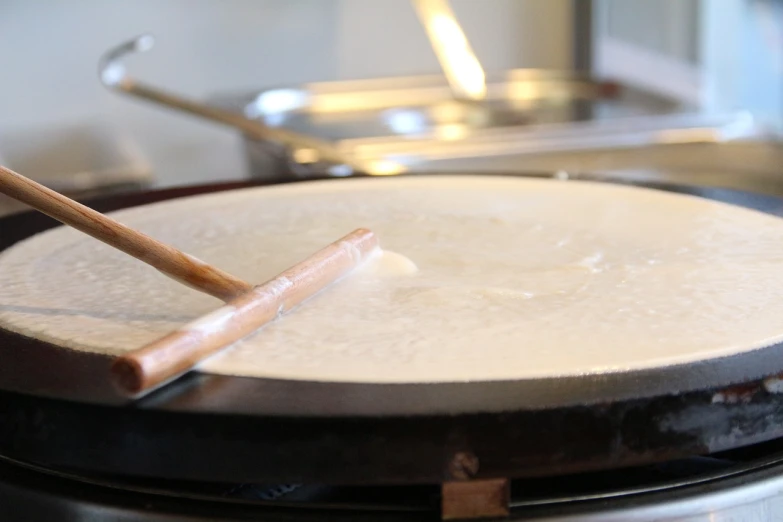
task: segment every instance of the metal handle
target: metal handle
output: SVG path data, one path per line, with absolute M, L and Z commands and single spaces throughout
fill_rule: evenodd
M 347 166 L 357 172 L 371 172 L 367 165 L 349 158 L 331 143 L 281 129 L 270 128 L 258 121 L 248 119 L 244 115 L 201 103 L 139 83 L 128 75 L 122 60 L 128 54 L 149 51 L 154 46 L 154 37 L 148 33 L 116 46 L 103 55 L 99 63 L 99 76 L 102 82 L 107 88 L 143 99 L 216 122 L 236 128 L 251 138 L 278 142 L 288 147 L 295 156 L 308 158 L 307 163 L 328 163 Z
M 484 71 L 470 44 L 452 10 L 448 0 L 412 0 L 415 11 L 426 32 L 427 36 L 450 86 L 454 98 L 463 101 L 476 101 L 483 100 L 486 95 L 486 80 Z

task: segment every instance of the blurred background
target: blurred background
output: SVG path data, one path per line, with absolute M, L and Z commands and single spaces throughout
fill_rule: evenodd
M 676 180 L 687 183 L 782 193 L 780 136 L 783 129 L 783 0 L 468 0 L 436 1 L 378 0 L 137 0 L 130 2 L 95 0 L 1 0 L 0 5 L 0 86 L 0 160 L 17 171 L 72 194 L 239 179 L 347 175 L 344 163 L 375 174 L 442 170 L 588 173 Z M 133 87 L 141 84 L 217 108 L 257 128 L 225 119 L 218 123 L 157 101 L 143 100 Z M 144 33 L 156 36 L 137 43 L 134 56 L 111 55 L 99 77 L 99 59 L 112 49 Z M 265 127 L 295 131 L 294 137 L 265 133 Z M 297 140 L 299 135 L 320 140 L 315 145 Z

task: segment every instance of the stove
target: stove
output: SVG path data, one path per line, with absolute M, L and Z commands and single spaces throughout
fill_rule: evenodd
M 411 384 L 329 383 L 246 378 L 193 373 L 135 402 L 118 393 L 108 379 L 111 357 L 68 350 L 0 329 L 0 503 L 8 520 L 100 521 L 105 520 L 453 520 L 500 519 L 546 521 L 768 521 L 783 517 L 783 345 L 775 345 L 738 356 L 652 370 L 517 381 Z M 782 216 L 783 198 L 736 190 L 625 180 L 629 183 L 716 199 Z M 92 201 L 90 205 L 101 212 L 175 198 L 262 184 L 258 181 L 136 193 Z M 43 215 L 29 212 L 0 218 L 0 250 L 58 223 Z

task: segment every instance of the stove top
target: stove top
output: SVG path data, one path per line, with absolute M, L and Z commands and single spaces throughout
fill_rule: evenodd
M 193 374 L 134 404 L 110 394 L 111 388 L 100 379 L 112 359 L 95 355 L 81 356 L 35 339 L 0 330 L 0 503 L 6 520 L 129 520 L 199 521 L 204 520 L 415 520 L 464 519 L 497 516 L 536 521 L 652 521 L 663 522 L 768 521 L 783 509 L 783 396 L 780 392 L 779 346 L 759 351 L 763 359 L 723 361 L 712 370 L 687 368 L 679 372 L 544 382 L 465 383 L 431 386 L 378 386 L 261 380 Z M 653 186 L 716 199 L 779 215 L 783 210 L 780 198 L 730 190 Z M 101 211 L 243 186 L 234 184 L 135 194 L 90 203 Z M 0 249 L 56 224 L 48 217 L 31 213 L 1 219 Z

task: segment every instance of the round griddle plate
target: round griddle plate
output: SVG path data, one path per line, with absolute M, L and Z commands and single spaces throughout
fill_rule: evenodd
M 105 356 L 71 351 L 0 329 L 0 453 L 17 459 L 96 472 L 181 479 L 243 481 L 298 481 L 329 483 L 412 483 L 439 482 L 467 477 L 531 476 L 607 468 L 729 449 L 783 435 L 783 396 L 775 393 L 777 381 L 769 377 L 783 370 L 783 345 L 776 345 L 737 356 L 656 370 L 519 381 L 412 384 L 327 383 L 191 374 L 133 404 L 116 394 L 107 379 L 110 360 Z M 245 182 L 134 194 L 92 202 L 91 207 L 103 212 L 174 198 L 251 186 Z M 783 215 L 783 201 L 777 198 L 730 190 L 644 184 L 648 187 L 696 195 Z M 0 250 L 58 223 L 36 212 L 0 218 Z M 466 455 L 479 463 L 476 474 L 459 465 Z

